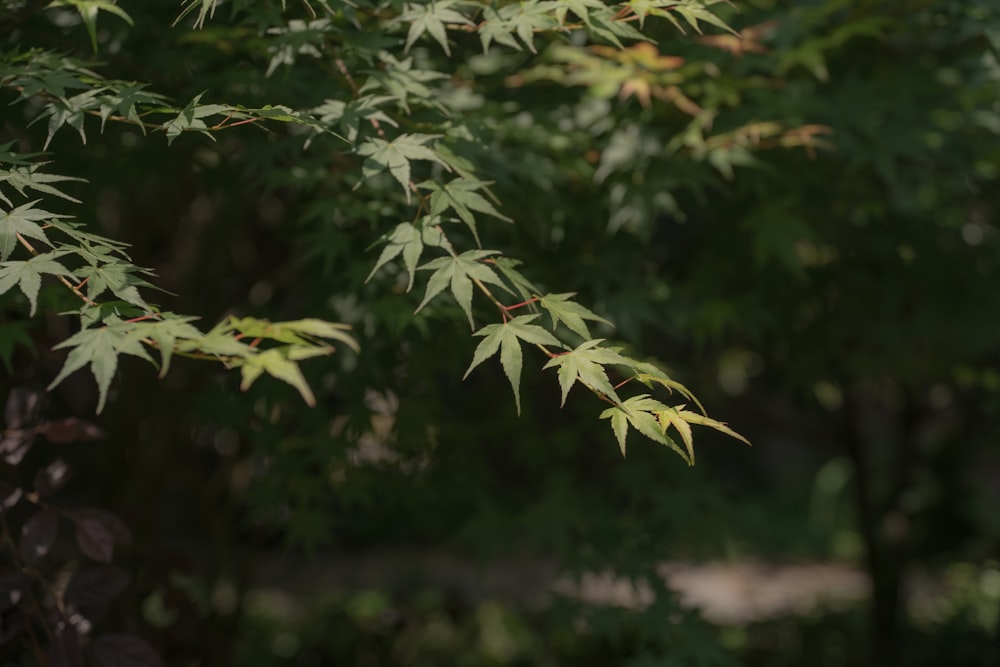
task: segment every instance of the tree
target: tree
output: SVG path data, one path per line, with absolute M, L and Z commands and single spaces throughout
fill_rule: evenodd
M 736 434 L 707 415 L 683 381 L 766 440 L 779 386 L 822 397 L 832 416 L 825 430 L 857 428 L 870 388 L 888 376 L 914 409 L 947 371 L 958 374 L 992 350 L 989 225 L 968 218 L 991 199 L 966 187 L 993 179 L 989 6 L 913 2 L 889 9 L 828 4 L 742 7 L 691 0 L 473 2 L 185 2 L 182 8 L 86 0 L 50 3 L 6 0 L 0 6 L 0 85 L 6 102 L 0 138 L 0 354 L 12 382 L 3 453 L 17 467 L 7 539 L 23 528 L 18 557 L 36 561 L 42 587 L 59 562 L 59 520 L 32 478 L 53 492 L 67 477 L 34 443 L 39 434 L 56 443 L 109 435 L 89 456 L 57 451 L 86 482 L 87 503 L 115 508 L 129 525 L 89 509 L 68 511 L 80 553 L 107 566 L 133 542 L 176 562 L 165 542 L 191 541 L 207 581 L 184 591 L 165 563 L 134 584 L 146 605 L 173 603 L 180 617 L 209 619 L 195 631 L 172 620 L 154 645 L 170 658 L 231 662 L 236 618 L 200 601 L 233 586 L 241 611 L 250 587 L 246 552 L 279 540 L 310 548 L 448 541 L 479 554 L 517 547 L 556 558 L 571 571 L 615 569 L 639 582 L 656 580 L 654 558 L 708 552 L 729 538 L 710 528 L 731 522 L 704 471 L 675 472 L 635 432 L 694 463 L 694 425 Z M 574 605 L 550 624 L 552 637 L 572 636 L 545 660 L 727 662 L 710 629 L 662 589 L 639 622 L 627 611 Z M 863 499 L 875 490 L 859 440 L 852 449 L 862 525 L 876 591 L 875 645 L 899 646 L 897 557 L 878 527 L 896 512 L 915 470 L 935 470 L 935 459 L 902 465 L 884 504 Z M 56 613 L 36 650 L 122 654 L 137 648 L 114 635 L 101 645 Z M 750 401 L 725 401 L 712 374 L 719 364 L 736 373 L 752 391 Z M 82 577 L 102 575 L 101 604 L 127 586 L 121 570 L 82 568 Z M 917 276 L 925 316 L 900 316 Z M 364 636 L 364 617 L 345 601 L 344 624 Z M 875 320 L 863 302 L 877 293 L 887 305 Z M 982 242 L 954 242 L 970 223 Z M 875 68 L 860 43 L 887 56 Z M 31 387 L 53 388 L 44 408 Z M 592 644 L 565 629 L 591 627 Z M 975 264 L 982 275 L 963 274 L 954 267 Z M 684 618 L 668 637 L 661 624 Z M 768 370 L 751 382 L 754 362 Z
M 692 426 L 705 425 L 741 439 L 733 430 L 706 416 L 696 398 L 660 366 L 605 340 L 613 325 L 567 292 L 546 290 L 514 252 L 565 232 L 558 221 L 576 213 L 567 198 L 609 210 L 612 230 L 674 206 L 671 194 L 629 190 L 627 157 L 655 146 L 702 171 L 679 191 L 746 161 L 757 144 L 811 144 L 810 130 L 788 130 L 775 123 L 727 124 L 714 94 L 692 94 L 712 76 L 707 62 L 661 53 L 654 41 L 711 26 L 733 32 L 704 2 L 594 3 L 371 2 L 358 5 L 188 2 L 177 17 L 97 0 L 49 3 L 5 1 L 2 21 L 6 38 L 0 83 L 11 105 L 0 160 L 3 170 L 0 283 L 5 305 L 0 350 L 7 368 L 43 380 L 51 391 L 84 369 L 96 380 L 96 400 L 80 400 L 78 384 L 66 400 L 105 410 L 124 356 L 145 360 L 167 375 L 177 356 L 216 362 L 239 371 L 244 392 L 266 374 L 293 386 L 309 407 L 349 395 L 357 407 L 372 390 L 388 395 L 392 374 L 424 375 L 427 362 L 407 358 L 410 344 L 467 339 L 454 329 L 468 325 L 479 340 L 464 376 L 497 356 L 521 413 L 522 368 L 527 364 L 557 379 L 562 404 L 576 384 L 599 399 L 623 455 L 632 429 L 694 463 Z M 153 181 L 175 173 L 199 191 L 190 214 L 194 226 L 176 228 L 153 242 L 181 239 L 186 252 L 219 252 L 190 243 L 190 234 L 220 211 L 213 199 L 223 196 L 263 223 L 294 227 L 272 235 L 298 258 L 278 296 L 273 277 L 249 290 L 251 307 L 217 295 L 218 310 L 294 312 L 289 319 L 231 314 L 205 331 L 190 316 L 151 301 L 157 278 L 131 258 L 115 230 L 138 247 L 143 237 L 120 219 L 133 213 L 129 187 L 147 191 L 141 213 L 147 220 L 177 197 L 174 183 Z M 36 505 L 19 544 L 28 563 L 46 556 L 56 536 L 55 514 L 40 494 L 19 494 L 10 501 Z M 37 434 L 54 431 L 31 410 L 37 398 L 10 398 L 8 463 L 21 462 Z M 112 526 L 97 522 L 98 538 L 76 535 L 82 553 L 103 563 L 112 560 Z M 101 190 L 113 199 L 100 234 L 74 216 L 79 207 L 90 208 Z M 83 631 L 59 616 L 49 651 L 76 651 Z M 288 530 L 292 539 L 310 543 L 319 538 L 315 516 L 301 506 Z M 46 363 L 26 361 L 18 346 L 62 350 L 61 369 L 49 377 Z M 320 398 L 300 365 L 333 354 Z M 274 475 L 310 505 L 302 474 Z M 406 437 L 433 440 L 433 419 L 399 431 Z M 291 409 L 284 398 L 270 396 L 263 404 L 247 398 L 254 412 Z M 359 445 L 368 436 L 362 429 L 338 426 L 336 437 Z M 243 178 L 258 192 L 256 206 L 240 207 Z M 608 115 L 637 106 L 652 124 L 641 128 L 628 113 Z M 584 141 L 592 147 L 567 161 L 559 153 Z M 282 419 L 267 418 L 252 430 L 281 429 Z M 246 68 L 216 77 L 219 63 Z M 371 259 L 359 251 L 374 242 L 380 249 Z M 352 326 L 366 329 L 361 353 Z M 130 174 L 138 160 L 156 168 Z M 338 299 L 322 304 L 331 285 Z M 653 98 L 667 103 L 652 116 Z M 560 191 L 558 207 L 543 201 Z M 401 294 L 418 288 L 420 300 Z

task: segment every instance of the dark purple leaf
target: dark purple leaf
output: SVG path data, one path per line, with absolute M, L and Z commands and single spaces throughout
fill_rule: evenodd
M 104 563 L 110 563 L 113 557 L 114 545 L 114 537 L 101 521 L 91 518 L 83 518 L 76 521 L 76 531 L 75 535 L 77 543 L 82 553 L 92 559 Z
M 22 527 L 19 548 L 22 558 L 28 562 L 33 562 L 46 555 L 50 550 L 56 539 L 58 531 L 59 515 L 54 509 L 43 509 L 38 511 L 29 518 Z
M 104 437 L 104 433 L 97 425 L 72 417 L 51 422 L 41 425 L 40 430 L 49 442 L 57 444 L 63 444 L 80 441 L 90 441 L 99 439 Z
M 23 490 L 19 487 L 14 486 L 6 482 L 0 482 L 0 514 L 13 507 L 19 502 L 23 495 Z
M 93 642 L 93 651 L 97 664 L 101 667 L 162 667 L 164 663 L 160 657 L 150 645 L 137 637 L 119 634 L 102 636 Z
M 31 421 L 40 407 L 43 395 L 40 391 L 21 386 L 13 388 L 10 392 L 5 407 L 5 424 L 7 429 L 18 429 Z
M 73 625 L 63 622 L 59 622 L 56 627 L 49 646 L 49 667 L 83 667 L 83 659 L 79 637 L 76 629 Z
M 129 585 L 132 577 L 123 569 L 113 565 L 101 565 L 88 569 L 79 571 L 72 577 L 67 586 L 64 597 L 66 603 L 76 607 L 83 607 L 99 605 L 108 601 L 121 592 Z
M 30 588 L 31 582 L 28 576 L 20 572 L 7 572 L 0 576 L 0 613 L 6 612 L 20 603 L 24 598 Z
M 0 441 L 0 455 L 6 463 L 13 465 L 18 465 L 35 442 L 35 435 L 34 431 L 28 431 L 26 432 L 11 432 Z
M 130 531 L 126 524 L 115 514 L 105 510 L 94 508 L 85 508 L 72 511 L 73 519 L 81 519 L 85 518 L 95 520 L 101 523 L 108 532 L 112 535 L 115 545 L 122 546 L 126 546 L 132 544 L 132 536 Z
M 57 459 L 44 468 L 38 471 L 35 478 L 35 489 L 39 495 L 44 497 L 52 495 L 62 488 L 72 475 L 72 470 L 67 463 L 60 459 Z

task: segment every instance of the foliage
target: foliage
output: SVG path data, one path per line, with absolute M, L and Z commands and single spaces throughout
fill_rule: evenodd
M 0 0 L 0 87 L 5 103 L 0 130 L 0 356 L 12 386 L 53 387 L 38 426 L 99 411 L 108 440 L 73 460 L 81 506 L 108 506 L 127 520 L 147 562 L 101 632 L 121 626 L 141 632 L 170 661 L 225 665 L 273 649 L 274 665 L 292 662 L 289 637 L 301 637 L 297 657 L 350 663 L 364 644 L 383 662 L 418 664 L 461 652 L 473 664 L 547 660 L 553 664 L 732 664 L 721 644 L 751 664 L 857 664 L 870 643 L 872 665 L 940 663 L 942 653 L 924 649 L 942 627 L 974 648 L 987 631 L 956 616 L 906 630 L 899 583 L 909 564 L 994 555 L 998 537 L 989 482 L 989 442 L 997 411 L 995 250 L 997 15 L 988 1 L 822 2 L 577 1 L 271 2 L 188 0 L 181 7 L 129 2 Z M 318 615 L 352 629 L 326 645 L 309 618 L 290 621 L 250 610 L 258 584 L 250 566 L 279 543 L 316 549 L 323 557 L 382 549 L 443 549 L 473 559 L 552 558 L 564 573 L 615 572 L 637 586 L 656 579 L 656 561 L 666 559 L 861 556 L 875 584 L 869 643 L 856 614 L 786 619 L 725 633 L 688 612 L 664 589 L 650 608 L 611 608 L 579 599 L 551 602 L 551 618 L 532 609 L 412 604 L 403 592 L 364 615 L 361 593 L 337 597 Z M 854 522 L 811 513 L 809 481 L 827 458 L 842 465 L 840 500 L 856 512 Z M 756 449 L 714 449 L 716 432 L 736 433 L 709 416 L 685 384 L 753 441 Z M 32 584 L 40 601 L 53 572 L 82 563 L 73 547 L 47 553 Z M 38 448 L 4 470 L 24 492 L 47 464 Z M 35 508 L 22 499 L 9 515 L 11 544 Z M 522 653 L 501 655 L 488 640 L 505 627 Z M 667 463 L 674 453 L 693 463 L 695 435 L 703 465 L 682 475 Z M 269 627 L 247 640 L 241 622 Z M 637 447 L 632 430 L 664 447 Z M 35 615 L 36 630 L 60 619 Z M 142 376 L 153 362 L 163 381 Z
M 498 140 L 494 103 L 461 101 L 459 91 L 476 96 L 473 80 L 447 61 L 434 63 L 438 69 L 416 69 L 409 51 L 423 38 L 431 38 L 450 56 L 449 40 L 461 41 L 461 32 L 479 33 L 486 62 L 492 50 L 494 61 L 527 49 L 537 54 L 536 35 L 550 41 L 556 64 L 549 74 L 533 66 L 522 75 L 526 81 L 580 85 L 576 62 L 586 56 L 590 67 L 610 68 L 607 73 L 584 76 L 591 89 L 619 90 L 623 98 L 636 91 L 647 106 L 651 92 L 674 96 L 685 75 L 669 76 L 672 88 L 661 88 L 638 70 L 626 76 L 623 68 L 648 67 L 655 72 L 680 66 L 678 59 L 646 62 L 653 39 L 631 25 L 634 17 L 644 29 L 649 18 L 665 18 L 683 31 L 679 18 L 700 32 L 700 21 L 729 29 L 700 2 L 609 6 L 585 2 L 563 5 L 545 1 L 496 8 L 478 3 L 372 4 L 350 9 L 305 5 L 311 19 L 283 18 L 236 4 L 232 9 L 243 25 L 253 25 L 270 38 L 268 74 L 307 58 L 333 58 L 344 80 L 340 96 L 328 96 L 317 107 L 296 109 L 270 103 L 259 108 L 203 102 L 204 92 L 177 108 L 145 83 L 104 78 L 91 63 L 23 45 L 5 58 L 0 85 L 17 93 L 15 102 L 38 104 L 37 114 L 30 122 L 47 119 L 46 149 L 60 129 L 70 126 L 87 144 L 86 116 L 100 117 L 102 132 L 109 120 L 134 125 L 144 134 L 162 132 L 170 143 L 186 131 L 214 136 L 236 126 L 274 122 L 290 124 L 290 135 L 308 145 L 333 144 L 339 152 L 363 158 L 355 189 L 365 186 L 361 199 L 381 203 L 388 218 L 411 217 L 382 238 L 386 244 L 374 271 L 401 254 L 412 286 L 415 269 L 432 270 L 418 312 L 440 294 L 449 290 L 474 328 L 473 293 L 477 290 L 500 311 L 501 325 L 486 325 L 472 367 L 499 352 L 520 413 L 519 382 L 523 360 L 521 341 L 534 345 L 558 367 L 563 396 L 576 381 L 613 405 L 648 437 L 672 447 L 693 464 L 689 423 L 721 424 L 700 416 L 696 421 L 635 415 L 610 386 L 606 366 L 618 366 L 623 383 L 638 376 L 639 361 L 599 346 L 582 321 L 606 321 L 564 294 L 540 293 L 506 256 L 506 269 L 494 270 L 502 250 L 456 250 L 444 227 L 460 221 L 480 246 L 477 216 L 512 221 L 491 203 L 490 166 L 475 154 Z M 20 288 L 35 313 L 42 275 L 53 275 L 84 302 L 79 314 L 82 331 L 56 346 L 73 349 L 54 384 L 88 363 L 100 389 L 98 412 L 103 406 L 121 354 L 152 360 L 145 348 L 160 349 L 164 370 L 173 354 L 215 359 L 242 370 L 244 390 L 264 371 L 296 387 L 310 406 L 316 401 L 296 362 L 334 350 L 319 339 L 328 337 L 354 347 L 343 326 L 317 320 L 269 325 L 244 317 L 244 327 L 223 324 L 204 334 L 192 326 L 190 317 L 161 311 L 139 295 L 149 273 L 130 262 L 121 245 L 60 220 L 66 217 L 37 207 L 37 199 L 5 212 L 2 289 Z M 24 198 L 28 189 L 74 202 L 55 185 L 72 179 L 43 171 L 38 156 L 6 153 L 6 183 Z M 530 330 L 507 318 L 512 310 L 537 302 L 551 315 L 551 333 L 560 333 L 560 323 L 586 341 L 575 350 L 533 324 Z M 96 19 L 104 11 L 134 24 L 126 10 L 108 2 L 75 2 L 50 5 L 50 11 L 76 10 L 97 50 Z M 732 171 L 717 138 L 689 137 L 684 144 L 728 174 Z M 175 24 L 197 8 L 194 28 L 202 28 L 215 13 L 217 2 L 189 3 Z M 701 132 L 712 114 L 684 96 L 699 111 L 686 132 Z M 506 306 L 497 295 L 531 289 L 531 299 Z M 678 448 L 666 433 L 670 427 L 679 428 L 687 449 Z M 385 171 L 403 191 L 404 203 L 386 186 Z M 405 28 L 402 51 L 393 53 L 389 44 Z M 18 244 L 31 256 L 25 260 L 9 259 Z M 67 241 L 49 240 L 48 230 L 63 232 Z M 616 46 L 586 46 L 573 36 Z M 419 264 L 425 253 L 433 249 L 442 255 Z M 624 454 L 624 436 L 621 425 L 614 427 Z M 635 40 L 632 57 L 621 40 Z M 95 300 L 109 292 L 115 298 L 104 304 Z M 426 85 L 449 77 L 451 86 Z M 371 33 L 385 36 L 371 44 Z M 32 241 L 51 249 L 39 252 Z M 399 131 L 406 125 L 423 131 Z M 431 178 L 416 179 L 414 170 Z
M 733 149 L 726 137 L 763 132 L 736 127 L 727 134 L 708 134 L 719 111 L 692 91 L 705 76 L 696 61 L 683 72 L 681 59 L 656 55 L 655 39 L 710 25 L 730 30 L 703 2 L 614 4 L 536 0 L 516 5 L 462 2 L 267 5 L 235 1 L 224 9 L 215 1 L 186 3 L 158 53 L 145 38 L 161 32 L 166 18 L 153 9 L 134 9 L 103 0 L 47 3 L 10 1 L 0 21 L 8 31 L 0 66 L 0 87 L 11 101 L 12 130 L 1 150 L 0 289 L 9 322 L 62 312 L 73 324 L 44 326 L 47 348 L 65 353 L 60 370 L 44 380 L 50 391 L 86 369 L 97 382 L 96 412 L 115 402 L 113 384 L 128 356 L 156 365 L 164 378 L 176 357 L 218 361 L 227 369 L 239 368 L 244 392 L 264 373 L 293 386 L 309 406 L 331 401 L 331 386 L 370 385 L 357 398 L 370 394 L 373 377 L 351 378 L 351 367 L 371 365 L 379 355 L 360 351 L 351 325 L 383 327 L 405 313 L 378 314 L 378 294 L 413 290 L 418 276 L 428 275 L 420 302 L 399 301 L 416 312 L 396 327 L 429 329 L 460 316 L 481 339 L 465 375 L 496 355 L 522 412 L 522 369 L 554 369 L 564 403 L 576 383 L 611 407 L 613 429 L 624 455 L 627 424 L 694 464 L 691 423 L 734 434 L 726 425 L 678 405 L 624 393 L 633 380 L 670 402 L 673 391 L 701 405 L 661 367 L 594 336 L 592 326 L 610 332 L 610 320 L 577 302 L 575 293 L 550 291 L 531 276 L 533 263 L 516 259 L 508 225 L 531 235 L 538 211 L 509 211 L 499 193 L 527 180 L 536 192 L 612 182 L 622 166 L 619 132 L 594 114 L 634 95 L 646 109 L 653 95 L 677 106 L 650 142 L 729 177 L 733 165 L 747 162 L 756 137 Z M 118 141 L 152 158 L 164 141 L 173 154 L 191 151 L 217 164 L 249 156 L 249 178 L 276 201 L 297 206 L 303 225 L 289 241 L 303 243 L 306 273 L 350 256 L 344 233 L 383 246 L 372 269 L 339 284 L 355 305 L 321 313 L 286 307 L 291 319 L 229 314 L 207 331 L 194 326 L 197 316 L 165 309 L 148 296 L 158 285 L 153 271 L 133 262 L 126 243 L 75 221 L 68 211 L 92 201 L 101 184 L 52 170 L 52 161 L 69 167 L 77 154 L 80 171 L 123 189 L 124 170 L 112 167 L 98 173 L 86 166 L 113 152 Z M 195 90 L 156 74 L 158 61 L 198 44 L 197 68 L 220 57 L 252 63 L 257 76 L 235 77 Z M 320 539 L 323 515 L 308 509 L 315 497 L 300 474 L 268 476 L 256 501 L 271 514 L 281 506 L 267 501 L 266 483 L 291 484 L 298 501 L 289 539 L 312 545 Z M 561 174 L 552 155 L 584 136 L 608 145 L 607 158 L 591 156 Z M 299 364 L 335 352 L 334 343 L 352 349 L 322 381 L 321 398 Z M 269 400 L 271 408 L 252 402 L 254 437 L 271 438 L 284 402 Z M 9 366 L 24 330 L 14 326 L 2 346 Z M 346 441 L 361 445 L 368 434 L 340 426 Z M 769 131 L 794 143 L 794 132 L 770 123 Z M 546 137 L 531 127 L 537 120 L 559 131 Z M 143 74 L 134 76 L 121 57 L 127 54 Z M 665 203 L 656 201 L 637 204 L 651 214 Z M 412 433 L 433 440 L 429 422 Z M 74 133 L 84 149 L 72 148 L 67 133 Z M 83 541 L 84 553 L 105 550 Z M 191 148 L 218 141 L 220 148 Z

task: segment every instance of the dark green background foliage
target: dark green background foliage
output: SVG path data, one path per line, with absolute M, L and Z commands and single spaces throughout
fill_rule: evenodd
M 0 372 L 4 396 L 0 664 L 355 665 L 795 666 L 990 665 L 1000 662 L 1000 460 L 994 443 L 1000 420 L 1000 239 L 994 222 L 1000 189 L 1000 10 L 986 0 L 676 2 L 311 0 L 164 3 L 0 0 Z M 713 604 L 688 605 L 682 593 L 701 580 L 723 591 Z M 841 596 L 816 604 L 798 604 L 816 584 Z

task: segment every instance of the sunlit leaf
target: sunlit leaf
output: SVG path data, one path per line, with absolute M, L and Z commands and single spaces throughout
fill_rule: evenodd
M 501 363 L 514 392 L 517 411 L 520 415 L 521 406 L 519 388 L 522 365 L 522 353 L 520 341 L 533 344 L 559 346 L 559 341 L 546 330 L 531 323 L 539 315 L 528 315 L 517 317 L 501 324 L 489 324 L 473 334 L 484 337 L 474 353 L 472 361 L 464 376 L 468 376 L 472 370 L 499 350 Z
M 466 314 L 470 324 L 474 327 L 471 307 L 474 281 L 490 284 L 506 289 L 502 281 L 490 266 L 479 261 L 498 253 L 494 251 L 468 251 L 453 257 L 445 257 L 433 260 L 422 266 L 417 270 L 433 270 L 434 272 L 429 279 L 423 299 L 416 309 L 417 313 L 433 298 L 449 287 L 453 295 Z

